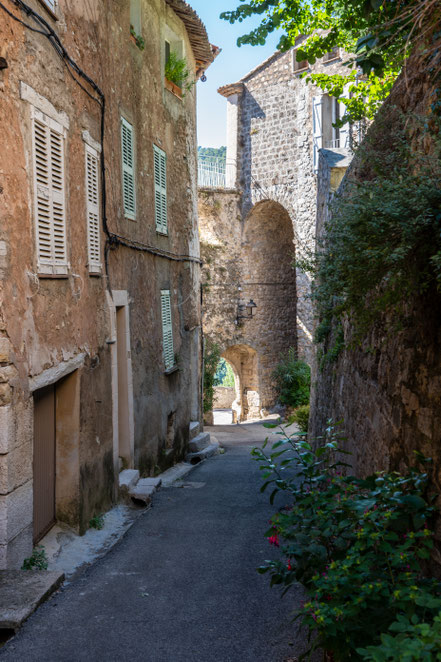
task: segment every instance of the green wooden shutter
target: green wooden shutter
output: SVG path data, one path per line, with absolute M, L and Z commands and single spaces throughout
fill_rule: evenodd
M 155 145 L 154 146 L 154 171 L 155 193 L 155 222 L 157 232 L 166 235 L 168 234 L 167 213 L 167 185 L 166 162 L 166 153 Z
M 170 290 L 161 290 L 161 312 L 162 320 L 163 342 L 163 353 L 165 369 L 168 370 L 172 368 L 175 364 L 174 357 L 173 336 L 172 319 L 170 297 Z
M 86 145 L 86 201 L 87 223 L 88 267 L 90 273 L 101 273 L 100 237 L 100 210 L 99 205 L 100 201 L 99 186 L 99 156 L 96 150 L 88 145 Z
M 126 218 L 136 220 L 136 204 L 135 185 L 134 162 L 134 134 L 133 127 L 123 118 L 121 118 L 121 133 L 122 155 L 123 198 L 124 213 Z

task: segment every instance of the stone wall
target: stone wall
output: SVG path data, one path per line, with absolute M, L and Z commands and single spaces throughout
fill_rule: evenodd
M 202 278 L 204 314 L 203 318 L 204 332 L 210 339 L 220 345 L 223 356 L 228 359 L 239 376 L 241 396 L 242 418 L 260 416 L 260 409 L 268 409 L 274 405 L 275 397 L 271 374 L 282 352 L 288 348 L 296 346 L 296 292 L 295 273 L 292 267 L 293 256 L 292 227 L 286 211 L 275 202 L 262 202 L 243 220 L 240 214 L 241 196 L 236 192 L 199 190 L 199 216 L 202 258 L 204 262 Z M 239 309 L 240 304 L 245 304 L 252 299 L 256 304 L 252 319 L 239 319 L 246 314 L 246 309 Z
M 236 400 L 236 390 L 232 387 L 227 387 L 219 386 L 214 388 L 214 409 L 231 409 L 234 401 Z
M 313 97 L 321 93 L 293 71 L 294 52 L 276 53 L 240 81 L 220 89 L 228 103 L 227 150 L 227 168 L 236 167 L 235 177 L 228 171 L 228 183 L 236 185 L 236 189 L 199 189 L 199 218 L 203 267 L 204 313 L 204 334 L 231 354 L 238 371 L 248 375 L 249 382 L 241 384 L 243 418 L 270 409 L 277 401 L 271 374 L 281 355 L 292 347 L 298 350 L 299 356 L 311 363 L 313 354 L 312 342 L 313 318 L 309 297 L 310 283 L 306 276 L 293 268 L 294 258 L 314 246 L 316 206 L 316 178 L 313 160 Z M 251 300 L 257 304 L 253 319 L 236 320 L 239 303 L 245 304 Z M 313 71 L 333 73 L 341 69 L 341 58 L 328 62 L 317 62 Z
M 190 69 L 196 70 L 196 63 L 186 26 L 165 0 L 143 0 L 140 4 L 145 50 L 139 49 L 130 35 L 130 2 L 57 1 L 55 18 L 39 0 L 28 0 L 32 8 L 47 20 L 78 65 L 100 86 L 106 100 L 104 141 L 101 146 L 101 109 L 94 89 L 83 80 L 86 91 L 77 85 L 47 38 L 25 28 L 0 9 L 0 56 L 6 60 L 7 68 L 0 71 L 0 113 L 2 118 L 0 184 L 0 568 L 19 566 L 32 549 L 35 486 L 33 466 L 35 394 L 53 384 L 56 390 L 56 517 L 82 533 L 93 515 L 107 510 L 117 498 L 120 465 L 136 467 L 146 476 L 181 459 L 185 453 L 191 419 L 199 420 L 201 349 L 200 272 L 197 221 L 195 89 L 180 99 L 164 87 L 165 38 L 172 31 L 180 39 Z M 53 276 L 39 272 L 35 238 L 32 121 L 33 107 L 61 123 L 64 130 L 66 189 L 67 265 L 64 273 Z M 106 223 L 99 229 L 101 269 L 90 273 L 87 249 L 85 143 L 104 150 L 107 188 Z M 137 212 L 133 220 L 124 213 L 122 185 L 121 117 L 134 127 L 134 165 Z M 157 234 L 155 223 L 153 144 L 167 152 L 168 209 L 168 235 Z M 170 289 L 176 369 L 168 375 L 163 364 L 160 290 Z M 12 11 L 32 25 L 34 19 L 10 4 Z M 125 321 L 118 331 L 117 317 Z M 121 407 L 120 387 L 126 401 Z M 106 242 L 106 227 L 113 239 Z M 120 425 L 124 413 L 128 426 Z
M 345 447 L 352 452 L 350 460 L 356 473 L 362 476 L 377 470 L 403 470 L 414 462 L 414 449 L 434 459 L 432 475 L 435 491 L 439 493 L 441 485 L 441 301 L 439 293 L 433 288 L 408 302 L 408 317 L 402 329 L 391 333 L 386 331 L 387 316 L 380 317 L 359 348 L 343 350 L 336 363 L 316 371 L 316 385 L 312 400 L 310 433 L 313 438 L 322 432 L 328 419 L 342 420 L 346 438 Z M 426 114 L 432 100 L 431 88 L 423 69 L 411 61 L 405 73 L 398 79 L 388 100 L 380 113 L 381 122 L 377 121 L 370 127 L 369 136 L 379 153 L 387 149 L 390 141 L 382 132 L 386 120 L 389 136 L 394 134 L 394 123 L 400 121 L 400 115 Z M 318 233 L 322 233 L 328 209 L 332 165 L 327 158 L 322 158 L 319 196 Z M 351 167 L 351 177 L 366 177 L 366 172 L 361 161 L 356 160 Z M 347 321 L 344 328 L 346 341 L 351 338 L 352 328 Z M 441 526 L 437 535 L 441 538 Z

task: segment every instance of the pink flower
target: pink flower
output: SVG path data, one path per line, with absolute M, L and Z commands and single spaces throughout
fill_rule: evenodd
M 271 536 L 268 539 L 269 543 L 274 546 L 279 547 L 279 542 L 278 535 L 276 534 Z

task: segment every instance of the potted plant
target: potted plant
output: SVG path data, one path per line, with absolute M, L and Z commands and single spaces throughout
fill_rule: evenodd
M 164 83 L 166 88 L 178 97 L 181 98 L 186 95 L 182 90 L 189 91 L 196 81 L 191 80 L 191 73 L 187 66 L 186 58 L 180 58 L 175 52 L 171 51 L 165 66 L 165 79 Z

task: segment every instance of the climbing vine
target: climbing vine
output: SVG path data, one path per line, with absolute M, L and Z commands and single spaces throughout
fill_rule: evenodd
M 207 339 L 204 350 L 204 364 L 203 387 L 203 412 L 206 413 L 210 412 L 213 408 L 214 394 L 214 387 L 219 384 L 217 379 L 216 381 L 216 372 L 221 353 L 219 345 Z
M 396 327 L 406 318 L 408 302 L 430 290 L 441 288 L 441 157 L 440 122 L 432 117 L 430 129 L 426 120 L 415 120 L 420 126 L 420 140 L 410 137 L 404 126 L 404 121 L 391 123 L 394 129 L 391 137 L 389 116 L 378 122 L 372 138 L 367 140 L 360 155 L 359 172 L 347 181 L 341 194 L 336 197 L 331 207 L 331 217 L 325 227 L 324 237 L 319 243 L 316 253 L 297 263 L 313 275 L 313 297 L 317 307 L 319 322 L 315 340 L 320 343 L 326 341 L 332 329 L 341 349 L 343 342 L 341 322 L 349 316 L 354 332 L 352 340 L 357 342 L 384 312 L 389 324 Z M 430 137 L 430 152 L 422 146 L 426 145 Z M 378 143 L 382 141 L 388 143 L 381 150 Z M 336 322 L 341 325 L 336 333 Z

